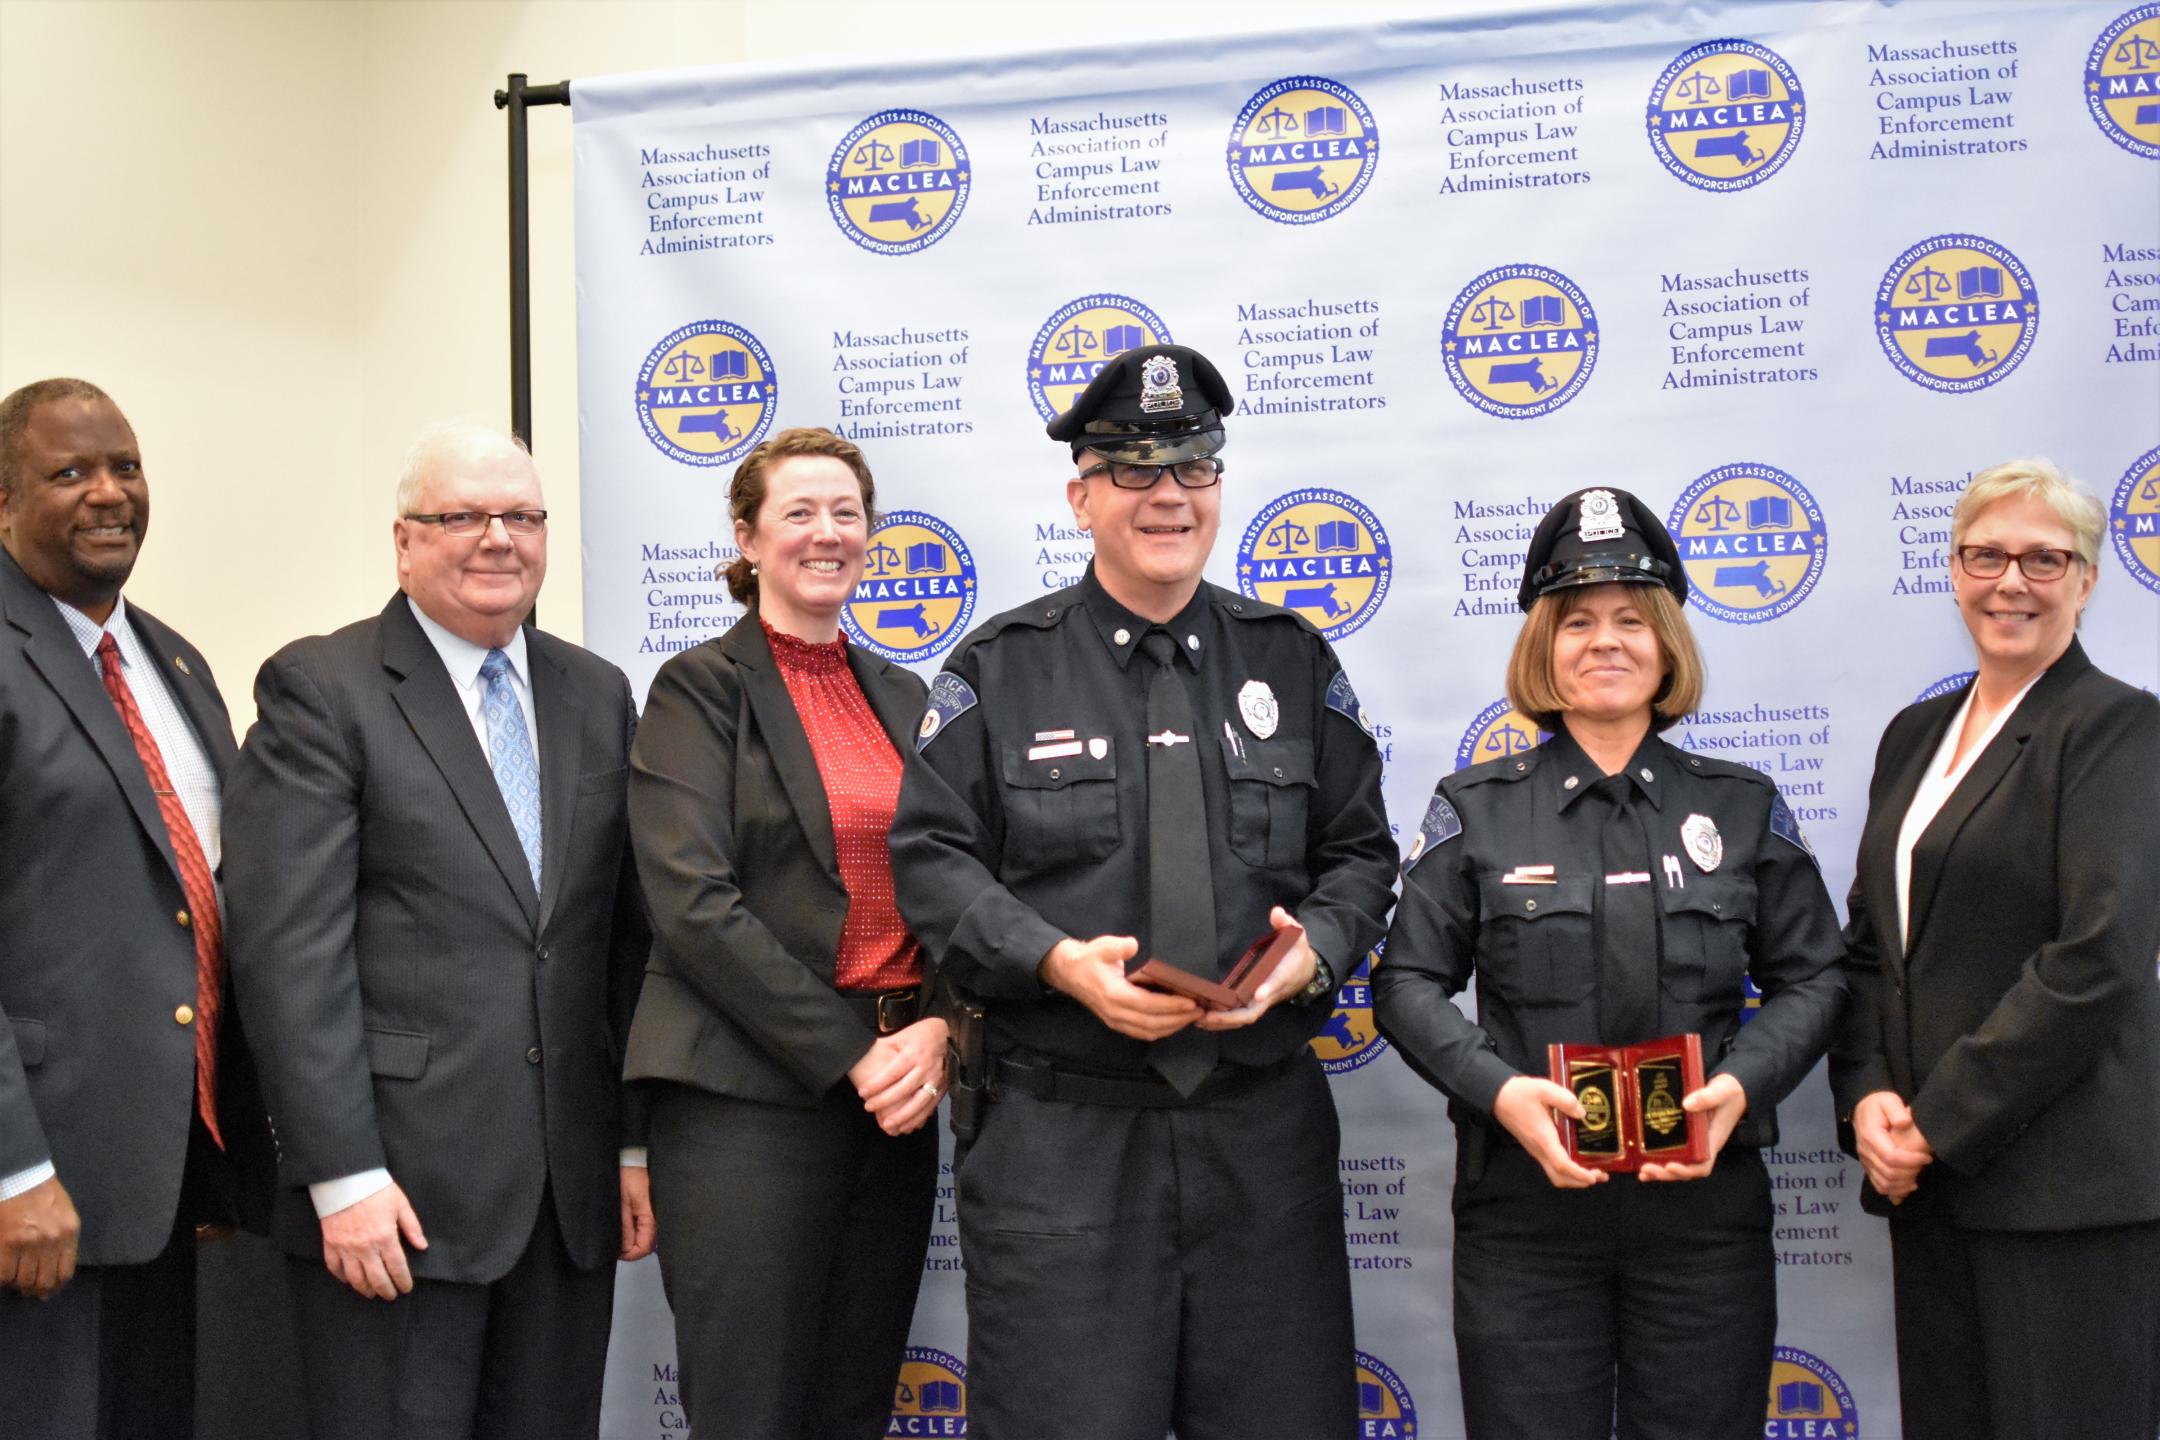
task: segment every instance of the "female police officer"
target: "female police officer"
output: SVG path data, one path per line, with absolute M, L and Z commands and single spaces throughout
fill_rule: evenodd
M 1537 750 L 1480 764 L 1442 779 L 1405 867 L 1404 893 L 1373 986 L 1378 1023 L 1418 1072 L 1448 1096 L 1458 1135 L 1453 1313 L 1467 1427 L 1472 1440 L 1603 1440 L 1612 1435 L 1700 1440 L 1761 1434 L 1773 1348 L 1776 1298 L 1768 1179 L 1758 1147 L 1775 1141 L 1775 1107 L 1823 1054 L 1842 999 L 1837 918 L 1809 851 L 1773 783 L 1756 770 L 1675 748 L 1655 735 L 1691 712 L 1702 694 L 1702 666 L 1682 610 L 1687 584 L 1672 540 L 1655 516 L 1627 492 L 1591 488 L 1566 498 L 1545 517 L 1531 544 L 1519 603 L 1528 614 L 1507 672 L 1510 703 L 1553 733 Z M 1574 1164 L 1559 1139 L 1553 1112 L 1584 1118 L 1572 1092 L 1542 1078 L 1551 1042 L 1623 1044 L 1697 1031 L 1710 1077 L 1683 1105 L 1707 1118 L 1710 1159 L 1613 1175 Z M 1744 974 L 1764 993 L 1761 1011 L 1742 1028 Z M 1450 1003 L 1477 973 L 1479 1021 Z

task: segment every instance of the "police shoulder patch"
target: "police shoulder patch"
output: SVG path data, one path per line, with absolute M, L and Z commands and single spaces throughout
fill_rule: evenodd
M 1403 872 L 1407 874 L 1434 849 L 1461 835 L 1463 828 L 1458 814 L 1445 795 L 1436 792 L 1430 801 L 1419 831 L 1403 864 Z
M 1328 687 L 1325 697 L 1326 707 L 1354 722 L 1370 736 L 1375 732 L 1374 723 L 1357 698 L 1346 671 L 1338 670 Z
M 952 671 L 943 671 L 936 676 L 930 687 L 927 708 L 918 727 L 917 750 L 922 751 L 949 724 L 978 703 L 978 697 L 967 681 Z
M 1801 849 L 1819 867 L 1819 859 L 1806 839 L 1797 819 L 1786 803 L 1781 793 L 1774 793 L 1769 819 L 1769 827 L 1772 833 Z

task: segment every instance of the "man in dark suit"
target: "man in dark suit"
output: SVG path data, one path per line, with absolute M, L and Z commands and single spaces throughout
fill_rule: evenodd
M 478 426 L 431 430 L 408 459 L 394 532 L 401 591 L 378 616 L 286 647 L 257 676 L 257 711 L 228 794 L 233 963 L 240 1006 L 256 1036 L 281 1162 L 274 1234 L 287 1252 L 314 1436 L 589 1437 L 596 1432 L 616 1258 L 637 1259 L 652 1247 L 649 1195 L 621 1092 L 622 1047 L 649 936 L 627 846 L 626 764 L 636 719 L 626 680 L 614 666 L 526 624 L 546 570 L 546 510 L 532 460 L 515 440 Z
M 217 897 L 221 792 L 234 750 L 228 714 L 201 653 L 121 595 L 148 527 L 149 497 L 139 445 L 122 412 L 100 389 L 77 379 L 29 384 L 0 401 L 0 835 L 0 1143 L 0 1421 L 11 1436 L 189 1436 L 193 1431 L 196 1227 L 233 1221 L 253 1179 L 259 1221 L 269 1137 L 226 991 Z

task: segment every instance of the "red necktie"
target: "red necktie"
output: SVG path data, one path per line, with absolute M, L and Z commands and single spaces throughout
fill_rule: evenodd
M 152 788 L 175 857 L 189 909 L 182 922 L 191 924 L 196 949 L 198 997 L 195 1009 L 196 1107 L 214 1143 L 224 1148 L 216 1117 L 216 1040 L 224 968 L 221 929 L 214 882 L 198 836 L 171 781 L 159 749 L 124 678 L 117 644 L 110 631 L 101 636 L 96 651 L 104 685 L 129 733 Z

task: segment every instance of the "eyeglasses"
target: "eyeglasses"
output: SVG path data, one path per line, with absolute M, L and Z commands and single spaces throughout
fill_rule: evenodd
M 2002 576 L 2011 562 L 2015 561 L 2027 581 L 2048 582 L 2060 579 L 2067 573 L 2071 561 L 2076 557 L 2074 552 L 2062 549 L 2042 548 L 2014 554 L 1995 547 L 1962 545 L 1956 548 L 1960 564 L 1967 574 L 1975 578 L 1990 579 Z
M 522 509 L 503 512 L 464 510 L 428 514 L 424 513 L 408 514 L 401 517 L 408 521 L 438 525 L 447 536 L 470 537 L 486 533 L 492 521 L 501 520 L 507 533 L 515 536 L 532 536 L 540 533 L 544 528 L 549 512 L 544 509 Z
M 1223 470 L 1222 462 L 1212 456 L 1167 464 L 1135 464 L 1123 462 L 1099 463 L 1079 472 L 1079 478 L 1086 479 L 1107 472 L 1114 486 L 1134 490 L 1145 490 L 1153 487 L 1167 471 L 1182 488 L 1193 489 L 1209 488 L 1217 483 Z

